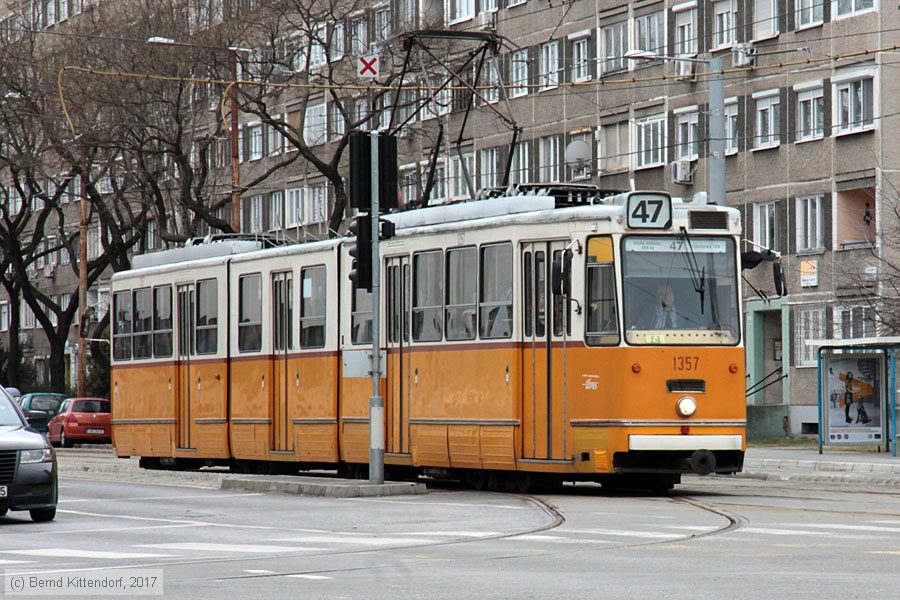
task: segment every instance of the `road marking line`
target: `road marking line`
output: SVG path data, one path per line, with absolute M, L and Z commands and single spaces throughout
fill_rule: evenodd
M 661 525 L 668 529 L 684 530 L 689 531 L 714 531 L 720 528 L 719 527 L 713 526 L 692 526 L 680 525 L 682 526 L 674 525 Z
M 882 533 L 896 533 L 900 532 L 900 527 L 890 527 L 874 526 L 860 525 L 838 524 L 793 524 L 790 526 L 797 526 L 821 529 L 831 529 L 857 531 L 868 531 Z
M 608 540 L 587 539 L 583 539 L 561 536 L 534 534 L 529 534 L 514 537 L 500 538 L 509 541 L 519 541 L 517 540 L 544 542 L 558 543 L 579 544 L 588 544 L 592 543 L 601 544 L 609 544 L 614 543 Z
M 90 502 L 140 501 L 163 500 L 175 500 L 205 498 L 210 498 L 210 494 L 202 495 L 165 496 L 157 497 L 130 497 L 108 498 L 80 498 L 60 500 L 58 504 L 64 504 Z M 246 492 L 248 493 L 215 494 L 215 498 L 258 496 L 264 495 L 261 493 Z M 216 492 L 216 489 L 210 489 L 210 492 Z
M 6 560 L 0 559 L 0 565 L 23 564 L 30 564 L 34 563 L 34 561 L 30 561 L 10 560 Z
M 427 504 L 429 506 L 450 506 L 472 508 L 495 508 L 519 510 L 526 510 L 530 507 L 522 506 L 486 504 L 458 503 L 440 502 L 430 502 L 423 500 L 402 501 L 400 500 L 383 500 L 367 498 L 341 498 L 338 500 L 358 502 L 386 503 L 408 505 L 413 502 L 419 502 Z
M 291 575 L 285 575 L 285 577 L 312 580 L 330 580 L 334 578 L 320 575 L 302 574 L 293 574 Z
M 78 534 L 104 532 L 129 532 L 143 530 L 151 530 L 175 528 L 185 528 L 206 526 L 208 524 L 198 523 L 186 523 L 184 524 L 160 525 L 153 525 L 133 527 L 106 528 L 92 529 L 66 530 L 59 531 L 51 530 L 35 532 L 34 535 Z
M 449 537 L 456 537 L 479 538 L 495 536 L 500 534 L 500 532 L 494 532 L 448 531 L 437 531 L 433 532 L 430 531 L 426 532 L 399 532 L 392 535 L 407 536 L 426 536 Z
M 139 548 L 155 548 L 167 550 L 211 551 L 244 553 L 278 553 L 299 552 L 322 551 L 327 549 L 321 548 L 284 546 L 270 545 L 240 544 L 208 543 L 202 543 L 186 542 L 184 543 L 156 544 L 143 544 L 132 546 Z
M 275 571 L 256 569 L 249 569 L 243 571 L 244 573 L 253 574 L 275 574 Z
M 672 539 L 684 537 L 682 535 L 671 533 L 625 530 L 603 529 L 562 529 L 559 533 L 571 533 L 582 534 L 603 535 L 625 537 L 651 538 L 656 539 Z
M 190 519 L 174 519 L 160 518 L 142 517 L 127 515 L 97 513 L 81 511 L 67 510 L 60 510 L 59 513 L 107 518 L 114 518 L 126 520 L 157 522 L 165 523 L 186 524 L 200 525 L 214 527 L 246 529 L 269 530 L 276 529 L 276 527 L 268 526 L 238 525 L 226 524 L 209 522 Z
M 896 551 L 864 551 L 865 554 L 886 555 L 900 555 L 900 550 Z
M 386 545 L 407 544 L 434 543 L 436 540 L 421 538 L 401 538 L 379 537 L 369 537 L 365 538 L 355 537 L 323 536 L 301 536 L 303 537 L 279 538 L 272 538 L 272 541 L 278 542 L 299 543 L 333 543 L 353 545 Z
M 174 556 L 170 554 L 144 553 L 113 552 L 57 548 L 49 548 L 47 549 L 17 550 L 12 550 L 0 551 L 6 554 L 18 554 L 32 556 L 76 558 L 119 559 L 169 558 Z
M 825 532 L 784 529 L 781 529 L 758 527 L 749 526 L 730 532 L 733 533 L 760 533 L 772 535 L 829 535 Z

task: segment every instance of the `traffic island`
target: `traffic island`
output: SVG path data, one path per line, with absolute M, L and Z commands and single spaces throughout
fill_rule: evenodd
M 292 494 L 310 496 L 341 498 L 392 496 L 422 494 L 427 493 L 426 484 L 416 482 L 386 482 L 382 484 L 371 484 L 364 480 L 328 479 L 308 477 L 284 476 L 247 476 L 243 477 L 225 477 L 221 483 L 221 490 L 242 490 L 252 492 Z

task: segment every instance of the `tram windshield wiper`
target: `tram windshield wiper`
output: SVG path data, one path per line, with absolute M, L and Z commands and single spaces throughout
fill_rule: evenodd
M 683 241 L 687 246 L 688 250 L 685 254 L 686 261 L 694 290 L 699 294 L 700 300 L 700 313 L 704 314 L 706 283 L 706 279 L 705 266 L 700 267 L 689 236 L 686 229 L 683 225 L 680 230 Z

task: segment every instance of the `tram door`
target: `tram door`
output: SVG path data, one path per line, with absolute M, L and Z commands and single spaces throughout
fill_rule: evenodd
M 272 377 L 273 383 L 270 396 L 272 421 L 271 440 L 271 449 L 275 451 L 288 451 L 292 450 L 291 427 L 291 420 L 289 408 L 289 400 L 292 380 L 289 371 L 289 354 L 293 346 L 293 277 L 291 272 L 272 273 L 272 322 L 273 326 L 272 337 L 273 343 L 272 366 Z
M 411 381 L 409 343 L 409 328 L 410 300 L 411 294 L 409 257 L 390 257 L 386 262 L 386 316 L 387 364 L 386 369 L 387 385 L 385 402 L 386 418 L 386 453 L 409 453 L 409 402 Z
M 563 298 L 552 294 L 551 275 L 554 257 L 562 255 L 564 242 L 535 242 L 522 245 L 522 308 L 523 312 L 522 367 L 523 380 L 522 433 L 522 457 L 534 459 L 564 459 L 563 424 L 564 401 L 562 395 L 563 352 L 562 345 L 564 323 Z
M 178 334 L 175 401 L 176 431 L 177 448 L 191 449 L 191 393 L 192 367 L 191 360 L 194 353 L 194 336 L 195 290 L 193 284 L 177 285 L 177 320 Z

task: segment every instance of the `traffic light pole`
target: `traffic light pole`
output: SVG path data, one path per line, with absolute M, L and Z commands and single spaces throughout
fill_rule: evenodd
M 374 484 L 384 484 L 384 399 L 380 393 L 380 290 L 381 276 L 379 246 L 379 173 L 379 135 L 371 134 L 371 165 L 371 220 L 372 234 L 371 238 L 372 264 L 372 352 L 371 365 L 373 390 L 369 405 L 370 441 L 369 466 L 369 483 Z

